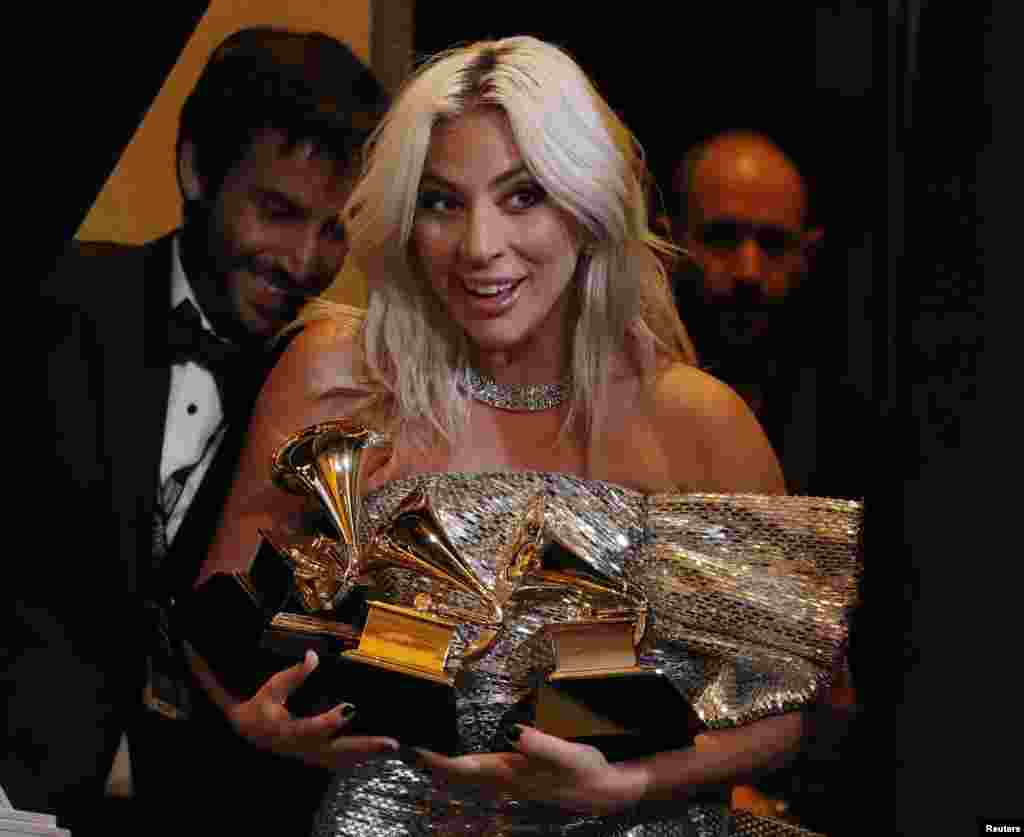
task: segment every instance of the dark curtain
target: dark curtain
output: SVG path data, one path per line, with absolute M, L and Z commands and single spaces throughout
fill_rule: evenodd
M 858 748 L 863 772 L 876 778 L 861 785 L 861 796 L 894 813 L 891 824 L 904 834 L 980 834 L 979 818 L 1021 814 L 1019 788 L 1010 789 L 1011 774 L 1002 769 L 1020 723 L 1008 714 L 1002 680 L 1010 659 L 999 631 L 989 630 L 989 612 L 997 611 L 1006 572 L 999 553 L 983 550 L 984 532 L 993 521 L 990 494 L 1000 482 L 989 468 L 979 468 L 979 368 L 984 338 L 983 300 L 985 275 L 993 268 L 993 255 L 984 242 L 993 216 L 990 156 L 992 145 L 991 9 L 985 4 L 968 6 L 918 0 L 888 3 L 888 244 L 875 292 L 885 303 L 886 317 L 876 322 L 875 343 L 882 419 L 877 470 L 868 499 L 864 608 L 859 626 L 859 683 L 870 720 Z M 896 767 L 895 781 L 882 783 L 890 766 Z

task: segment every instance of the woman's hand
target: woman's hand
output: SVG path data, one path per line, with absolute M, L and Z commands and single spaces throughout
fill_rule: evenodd
M 341 734 L 354 716 L 356 708 L 346 702 L 319 715 L 306 718 L 294 718 L 285 704 L 289 697 L 318 666 L 318 658 L 314 651 L 308 651 L 303 661 L 272 676 L 251 699 L 241 701 L 224 688 L 205 661 L 186 643 L 185 650 L 193 672 L 206 693 L 220 709 L 240 736 L 256 746 L 280 754 L 298 758 L 309 764 L 336 770 L 348 767 L 373 756 L 393 754 L 399 747 L 398 742 L 391 738 L 346 736 Z
M 416 748 L 417 763 L 431 772 L 435 779 L 450 785 L 463 785 L 520 800 L 530 800 L 552 804 L 567 810 L 588 815 L 607 815 L 630 807 L 644 796 L 646 778 L 643 770 L 635 763 L 630 766 L 609 763 L 600 751 L 591 746 L 573 743 L 518 724 L 505 733 L 515 752 L 475 754 L 452 758 Z

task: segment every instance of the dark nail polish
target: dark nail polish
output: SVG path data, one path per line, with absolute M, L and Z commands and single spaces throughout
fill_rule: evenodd
M 518 741 L 521 735 L 521 727 L 517 724 L 513 724 L 505 727 L 503 731 L 503 735 L 509 742 L 514 743 Z
M 351 704 L 347 703 L 342 706 L 341 712 L 343 719 L 348 720 L 352 718 L 356 713 L 356 707 Z

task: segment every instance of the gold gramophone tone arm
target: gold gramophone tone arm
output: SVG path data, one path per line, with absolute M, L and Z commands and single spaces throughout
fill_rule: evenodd
M 403 501 L 387 526 L 380 531 L 363 553 L 363 568 L 369 572 L 378 567 L 395 567 L 414 572 L 439 581 L 477 600 L 480 604 L 480 610 L 472 610 L 445 605 L 435 605 L 439 613 L 442 608 L 454 617 L 479 625 L 490 626 L 502 623 L 503 611 L 493 591 L 480 579 L 472 566 L 449 539 L 433 510 L 430 498 L 422 489 L 414 489 Z

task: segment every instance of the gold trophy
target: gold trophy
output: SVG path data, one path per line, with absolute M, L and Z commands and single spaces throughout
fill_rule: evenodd
M 370 575 L 383 568 L 396 567 L 441 582 L 442 587 L 468 595 L 476 606 L 468 608 L 449 604 L 442 598 L 426 592 L 416 594 L 413 607 L 371 601 L 358 648 L 345 653 L 346 658 L 450 685 L 454 682 L 445 670 L 455 629 L 461 624 L 474 624 L 495 635 L 502 622 L 502 610 L 494 593 L 483 584 L 450 541 L 436 518 L 426 493 L 417 489 L 405 498 L 390 522 L 359 555 L 359 573 Z
M 339 420 L 311 425 L 292 435 L 273 454 L 271 473 L 275 485 L 289 493 L 312 496 L 326 515 L 337 537 L 332 538 L 324 534 L 290 533 L 285 535 L 260 530 L 261 537 L 291 567 L 295 591 L 305 613 L 279 612 L 271 619 L 270 628 L 280 636 L 290 634 L 334 637 L 347 647 L 354 647 L 358 641 L 358 630 L 337 620 L 336 608 L 352 591 L 359 579 L 359 548 L 361 502 L 359 494 L 364 454 L 370 448 L 386 447 L 389 443 L 386 435 Z
M 289 492 L 314 497 L 338 538 L 320 535 L 263 536 L 290 565 L 304 614 L 277 613 L 270 629 L 299 636 L 328 635 L 344 643 L 340 660 L 361 664 L 357 674 L 349 667 L 337 678 L 344 683 L 346 698 L 359 706 L 359 731 L 395 735 L 405 743 L 420 743 L 439 751 L 451 751 L 456 740 L 454 714 L 454 679 L 448 668 L 457 629 L 465 625 L 473 626 L 475 634 L 462 650 L 463 660 L 483 653 L 496 639 L 503 622 L 502 602 L 513 589 L 499 582 L 490 590 L 448 538 L 425 491 L 414 488 L 372 538 L 367 539 L 362 531 L 361 466 L 366 449 L 388 444 L 384 436 L 339 420 L 309 427 L 286 440 L 273 456 L 272 477 L 277 486 Z M 387 571 L 411 574 L 415 583 L 400 585 L 406 593 L 402 603 L 367 598 L 362 630 L 339 624 L 334 613 L 358 584 L 372 591 Z M 540 531 L 525 522 L 521 539 L 512 545 L 512 555 L 535 550 Z M 424 731 L 423 718 L 429 718 L 430 733 Z
M 274 618 L 273 627 L 301 629 L 304 624 L 330 625 L 331 619 L 316 615 L 315 610 L 326 611 L 346 596 L 358 580 L 372 579 L 382 569 L 397 568 L 440 583 L 441 592 L 452 591 L 469 596 L 474 606 L 454 606 L 432 593 L 417 593 L 412 607 L 369 600 L 358 647 L 343 653 L 347 659 L 451 686 L 454 680 L 445 671 L 455 630 L 461 623 L 472 623 L 495 636 L 503 617 L 496 595 L 483 584 L 449 540 L 431 508 L 429 498 L 422 490 L 413 490 L 400 505 L 390 521 L 368 544 L 361 543 L 360 466 L 364 449 L 387 443 L 381 435 L 340 421 L 311 426 L 290 438 L 275 452 L 272 475 L 276 485 L 289 492 L 314 496 L 340 538 L 335 544 L 324 538 L 293 538 L 279 545 L 277 550 L 291 562 L 297 589 L 307 591 L 302 602 L 314 615 L 297 618 L 285 613 Z
M 624 580 L 603 572 L 578 556 L 567 543 L 555 538 L 520 571 L 521 577 L 513 596 L 536 601 L 546 599 L 556 602 L 563 613 L 544 627 L 551 644 L 555 667 L 538 689 L 535 705 L 535 726 L 551 735 L 595 745 L 612 761 L 640 756 L 673 746 L 687 746 L 702 726 L 690 704 L 662 671 L 639 664 L 637 650 L 647 628 L 649 608 L 645 594 Z

